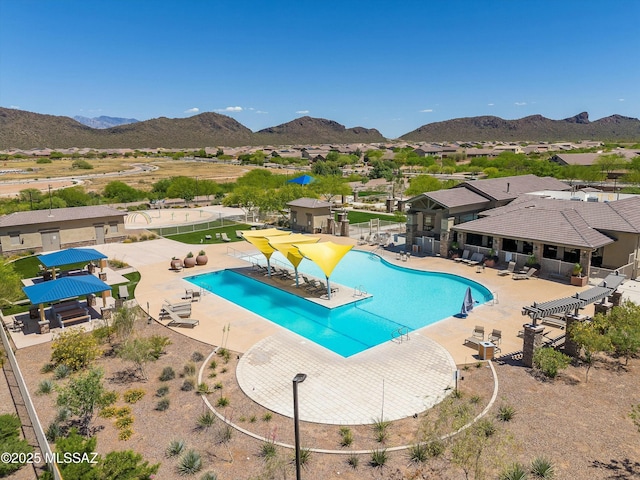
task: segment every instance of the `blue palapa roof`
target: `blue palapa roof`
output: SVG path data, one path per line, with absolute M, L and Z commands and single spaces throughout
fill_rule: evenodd
M 40 255 L 37 257 L 43 265 L 48 268 L 67 265 L 76 263 L 87 262 L 107 258 L 107 256 L 94 249 L 88 248 L 71 248 L 48 254 Z
M 77 297 L 94 293 L 111 290 L 110 286 L 98 278 L 93 275 L 89 274 L 71 277 L 65 277 L 54 280 L 48 281 L 29 286 L 23 287 L 23 290 L 33 305 L 42 303 L 53 302 L 60 300 Z
M 301 176 L 287 181 L 287 183 L 294 183 L 302 185 L 306 185 L 314 181 L 316 179 L 315 178 L 305 174 Z

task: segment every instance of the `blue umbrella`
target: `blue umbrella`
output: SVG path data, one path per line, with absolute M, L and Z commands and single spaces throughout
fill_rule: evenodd
M 473 309 L 475 301 L 472 296 L 471 288 L 469 286 L 466 291 L 464 299 L 459 316 L 466 317 Z
M 314 177 L 305 174 L 301 176 L 287 181 L 287 183 L 294 183 L 302 185 L 306 185 L 314 181 Z

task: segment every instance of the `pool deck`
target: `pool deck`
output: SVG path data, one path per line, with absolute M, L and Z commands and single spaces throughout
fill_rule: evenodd
M 481 270 L 440 257 L 411 257 L 405 261 L 396 258 L 395 253 L 377 250 L 386 261 L 408 268 L 457 274 L 481 283 L 494 294 L 496 301 L 477 306 L 466 318 L 451 317 L 411 333 L 408 340 L 401 344 L 390 342 L 348 358 L 341 357 L 245 309 L 205 291 L 200 300 L 192 304 L 192 317 L 201 322 L 193 329 L 174 328 L 181 333 L 214 346 L 220 345 L 225 330 L 229 332 L 225 347 L 243 354 L 237 373 L 239 382 L 248 395 L 268 408 L 287 415 L 291 414 L 291 381 L 296 372 L 308 373 L 308 378 L 300 389 L 301 418 L 324 423 L 369 423 L 380 415 L 385 379 L 384 418 L 400 418 L 414 414 L 418 408 L 425 409 L 451 386 L 456 365 L 475 363 L 478 359 L 478 351 L 464 344 L 464 339 L 470 336 L 475 325 L 482 325 L 489 334 L 493 328 L 502 331 L 501 354 L 522 350 L 522 339 L 516 335 L 528 318 L 521 315 L 522 306 L 572 295 L 583 290 L 566 284 L 535 278 L 515 282 L 510 276 L 499 276 L 494 268 Z M 139 305 L 156 319 L 164 301 L 181 302 L 186 289 L 195 287 L 184 277 L 229 268 L 250 269 L 250 263 L 239 257 L 256 251 L 248 242 L 208 245 L 186 245 L 166 239 L 157 239 L 151 241 L 97 245 L 96 249 L 115 259 L 128 263 L 140 272 L 141 278 L 135 292 Z M 195 252 L 204 248 L 209 258 L 208 265 L 175 271 L 168 268 L 172 256 L 183 258 L 191 250 Z M 333 299 L 317 298 L 313 300 L 329 305 L 353 299 L 354 290 L 342 285 Z M 42 342 L 41 335 L 12 334 L 18 348 Z M 325 240 L 356 245 L 354 239 L 320 235 Z M 262 276 L 260 280 L 284 287 L 283 281 Z M 564 332 L 554 327 L 544 327 L 553 336 Z M 356 246 L 357 250 L 372 250 L 376 247 Z M 410 298 L 419 292 L 406 291 L 406 297 Z M 588 306 L 584 313 L 593 314 L 593 306 Z M 353 399 L 349 404 L 341 403 L 344 398 Z M 426 387 L 431 381 L 435 384 L 433 390 Z M 300 290 L 287 284 L 286 289 Z

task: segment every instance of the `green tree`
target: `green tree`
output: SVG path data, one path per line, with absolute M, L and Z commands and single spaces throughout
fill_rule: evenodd
M 245 222 L 248 221 L 248 215 L 256 210 L 259 206 L 262 191 L 259 187 L 247 186 L 241 186 L 235 188 L 231 193 L 224 198 L 223 205 L 228 206 L 236 206 L 242 210 L 245 214 Z
M 100 351 L 97 341 L 93 335 L 85 333 L 81 330 L 66 330 L 61 333 L 53 340 L 52 345 L 51 361 L 56 365 L 63 364 L 75 371 L 88 367 L 99 355 Z
M 68 207 L 86 206 L 92 204 L 92 197 L 86 193 L 83 187 L 79 186 L 74 187 L 66 188 L 56 191 L 56 196 L 62 199 Z
M 629 166 L 629 163 L 625 156 L 620 154 L 601 154 L 595 161 L 595 165 L 599 168 L 602 173 L 603 178 L 608 178 L 613 171 L 626 168 Z
M 16 454 L 33 452 L 33 447 L 30 446 L 27 440 L 20 438 L 20 433 L 21 423 L 16 414 L 4 414 L 0 416 L 0 451 L 3 453 Z M 0 477 L 7 476 L 21 468 L 26 463 L 12 462 L 6 462 L 4 461 L 0 463 Z
M 625 358 L 625 365 L 628 365 L 628 359 L 640 352 L 640 306 L 628 300 L 619 306 L 613 307 L 610 313 L 606 318 L 606 336 L 608 337 L 609 343 L 614 353 Z
M 316 179 L 316 181 L 311 184 L 311 188 L 317 193 L 323 196 L 327 202 L 331 202 L 335 196 L 342 195 L 347 195 L 351 193 L 351 188 L 343 180 L 342 176 L 331 175 L 329 176 L 321 176 Z
M 75 160 L 72 164 L 72 169 L 92 169 L 94 168 L 92 164 L 85 160 L 78 159 L 80 160 Z
M 104 189 L 103 194 L 105 197 L 111 199 L 115 202 L 125 203 L 137 201 L 145 196 L 143 193 L 121 181 L 112 181 L 107 184 Z
M 196 182 L 194 178 L 183 176 L 173 177 L 170 185 L 167 190 L 167 196 L 171 198 L 182 198 L 187 203 L 194 199 L 196 191 Z
M 199 181 L 197 187 L 197 192 L 198 196 L 203 195 L 207 197 L 209 201 L 211 196 L 218 196 L 222 191 L 219 185 L 215 182 L 211 180 L 205 179 Z
M 8 262 L 4 257 L 0 257 L 0 277 L 3 281 L 0 281 L 0 308 L 5 307 L 23 297 L 21 277 L 15 270 L 13 264 Z
M 135 368 L 140 375 L 142 379 L 147 380 L 148 376 L 146 370 L 146 365 L 147 363 L 156 359 L 154 355 L 154 347 L 150 339 L 144 338 L 130 338 L 118 348 L 117 354 L 119 358 L 134 364 Z
M 74 427 L 70 431 L 68 436 L 56 439 L 56 451 L 64 458 L 64 454 L 79 454 L 78 458 L 82 459 L 82 461 L 76 462 L 65 462 L 57 464 L 64 479 L 87 480 L 99 480 L 98 473 L 98 469 L 89 461 L 93 459 L 96 448 L 97 440 L 95 437 L 84 439 Z M 52 475 L 47 478 L 53 478 Z
M 103 372 L 99 369 L 94 369 L 84 374 L 76 377 L 72 377 L 67 385 L 61 389 L 57 399 L 57 405 L 66 407 L 75 415 L 79 417 L 80 421 L 80 432 L 84 435 L 88 435 L 94 415 L 95 409 L 106 405 L 105 390 L 102 382 Z
M 158 471 L 160 464 L 149 465 L 149 462 L 143 460 L 143 456 L 130 450 L 125 451 L 117 451 L 108 453 L 105 458 L 101 461 L 98 468 L 99 472 L 99 480 L 146 480 L 152 478 Z
M 606 336 L 605 331 L 606 320 L 605 316 L 601 314 L 596 314 L 592 322 L 574 322 L 568 330 L 571 339 L 583 348 L 584 354 L 584 360 L 587 367 L 585 378 L 585 382 L 588 382 L 588 376 L 590 369 L 595 361 L 594 354 L 598 352 L 607 351 L 611 349 L 610 339 Z
M 439 190 L 443 187 L 440 181 L 434 177 L 430 175 L 418 175 L 420 176 L 413 177 L 410 181 L 410 185 L 405 192 L 407 195 L 412 196 L 418 195 L 427 192 Z
M 342 171 L 340 167 L 337 162 L 334 162 L 318 160 L 313 164 L 312 169 L 312 174 L 319 176 L 342 176 Z

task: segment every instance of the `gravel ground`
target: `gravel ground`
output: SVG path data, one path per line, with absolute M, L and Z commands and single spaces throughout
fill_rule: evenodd
M 499 386 L 497 400 L 486 415 L 498 428 L 479 459 L 487 478 L 495 478 L 505 465 L 517 461 L 527 464 L 542 455 L 554 462 L 558 479 L 640 479 L 640 433 L 628 416 L 632 403 L 640 403 L 640 359 L 631 359 L 628 366 L 621 368 L 618 361 L 604 358 L 592 369 L 587 383 L 584 368 L 571 366 L 554 381 L 543 381 L 517 362 L 495 363 Z M 193 479 L 208 471 L 217 473 L 219 479 L 294 478 L 292 449 L 277 447 L 275 459 L 267 460 L 260 454 L 265 442 L 235 430 L 228 441 L 224 441 L 226 430 L 220 420 L 206 430 L 196 429 L 198 417 L 207 411 L 202 398 L 194 392 L 180 391 L 183 380 L 179 375 L 166 383 L 158 380 L 163 367 L 172 366 L 178 375 L 196 351 L 208 357 L 214 348 L 181 335 L 157 323 L 141 322 L 136 329 L 139 336 L 166 335 L 172 340 L 166 355 L 147 367 L 149 380 L 125 381 L 122 377 L 128 366 L 113 356 L 105 356 L 97 362 L 104 369 L 107 388 L 121 392 L 117 405 L 123 407 L 122 392 L 132 388 L 141 388 L 147 393 L 139 402 L 131 405 L 134 417 L 133 436 L 127 441 L 118 440 L 118 431 L 111 419 L 96 418 L 97 450 L 103 454 L 112 450 L 134 449 L 152 463 L 162 463 L 156 479 L 177 479 L 178 458 L 167 458 L 165 452 L 171 440 L 182 439 L 188 448 L 202 453 L 203 469 Z M 384 468 L 374 468 L 370 464 L 372 450 L 412 444 L 426 436 L 439 417 L 447 420 L 439 432 L 451 432 L 451 418 L 464 409 L 471 418 L 488 406 L 494 386 L 491 371 L 487 365 L 462 367 L 464 378 L 460 385 L 462 396 L 417 417 L 394 422 L 389 426 L 387 440 L 379 444 L 372 426 L 349 426 L 354 442 L 348 447 L 341 447 L 340 427 L 301 423 L 302 447 L 347 451 L 341 455 L 312 452 L 302 471 L 305 478 L 465 479 L 464 470 L 452 463 L 451 442 L 442 456 L 419 465 L 412 463 L 406 450 L 390 452 Z M 291 419 L 269 412 L 246 397 L 238 386 L 234 374 L 238 356 L 232 353 L 227 364 L 223 357 L 215 356 L 216 369 L 209 368 L 210 361 L 200 361 L 197 366 L 205 365 L 203 377 L 213 392 L 207 396 L 213 406 L 224 397 L 229 405 L 216 409 L 237 425 L 257 435 L 288 444 L 293 444 L 293 423 Z M 18 350 L 17 356 L 31 392 L 35 393 L 40 382 L 53 375 L 40 373 L 40 368 L 50 360 L 50 345 Z M 55 393 L 47 395 L 33 395 L 44 429 L 51 423 L 56 414 Z M 164 413 L 154 409 L 159 400 L 154 393 L 163 385 L 169 386 L 170 407 Z M 497 419 L 498 408 L 504 405 L 514 407 L 515 415 L 508 423 Z M 346 463 L 352 450 L 362 450 L 355 470 Z M 218 382 L 223 388 L 213 389 Z

